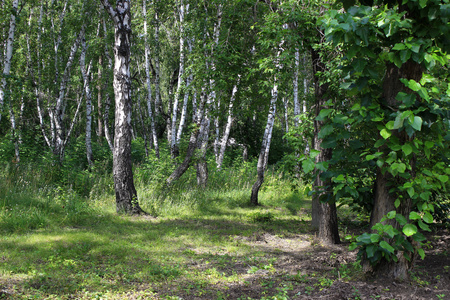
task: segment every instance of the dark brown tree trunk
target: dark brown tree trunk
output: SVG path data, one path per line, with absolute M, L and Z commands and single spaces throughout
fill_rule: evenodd
M 108 0 L 101 0 L 106 10 L 113 19 L 115 26 L 115 41 L 114 54 L 115 58 L 114 75 L 115 109 L 115 129 L 113 159 L 113 172 L 116 197 L 116 209 L 118 213 L 137 214 L 146 214 L 139 206 L 136 189 L 134 185 L 131 158 L 131 140 L 132 136 L 131 119 L 132 106 L 131 97 L 131 79 L 129 67 L 130 57 L 131 21 L 130 4 L 130 0 L 117 0 L 115 9 L 111 6 Z
M 332 194 L 332 186 L 329 180 L 325 181 L 320 178 L 320 173 L 317 169 L 317 175 L 313 184 L 313 188 L 315 192 L 312 201 L 312 226 L 319 230 L 319 238 L 322 243 L 329 244 L 335 244 L 340 243 L 338 229 L 337 212 L 334 200 L 329 199 L 324 202 L 328 196 Z M 326 68 L 320 57 L 318 52 L 311 48 L 311 53 L 315 85 L 315 114 L 317 117 L 324 106 L 326 102 L 326 95 L 328 88 L 328 84 L 321 82 L 317 75 L 317 72 L 323 72 Z M 328 161 L 332 158 L 332 149 L 325 149 L 321 147 L 322 140 L 317 137 L 324 123 L 323 121 L 314 120 L 314 130 L 313 149 L 320 151 L 320 154 L 315 159 L 317 163 Z
M 374 200 L 374 207 L 371 216 L 370 225 L 372 226 L 381 221 L 381 218 L 391 211 L 395 211 L 407 218 L 412 210 L 412 200 L 405 193 L 400 205 L 396 210 L 394 203 L 400 195 L 390 192 L 392 188 L 403 184 L 405 180 L 397 176 L 395 177 L 388 172 L 383 173 L 379 167 L 377 173 Z M 402 91 L 408 93 L 412 90 L 407 89 L 400 80 L 402 78 L 419 82 L 422 76 L 422 68 L 419 64 L 412 61 L 408 61 L 399 68 L 393 64 L 388 65 L 383 84 L 383 93 L 384 105 L 389 109 L 394 110 L 398 108 L 398 102 L 396 99 L 397 94 Z M 390 261 L 382 261 L 374 271 L 376 276 L 390 277 L 396 280 L 406 280 L 409 278 L 408 271 L 412 268 L 416 257 L 414 257 L 409 261 L 404 258 L 403 253 L 397 253 L 398 262 Z M 407 142 L 408 137 L 404 131 L 400 132 L 395 130 L 391 133 L 398 138 L 400 144 Z M 398 229 L 400 228 L 399 224 L 394 219 L 385 221 Z M 409 161 L 412 167 L 411 174 L 414 178 L 414 161 Z M 386 149 L 380 149 L 380 151 L 389 151 Z

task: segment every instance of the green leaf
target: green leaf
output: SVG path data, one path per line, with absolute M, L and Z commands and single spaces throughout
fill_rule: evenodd
M 396 214 L 396 211 L 391 211 L 387 213 L 387 218 L 390 219 L 391 219 L 395 218 Z
M 397 198 L 394 203 L 395 208 L 398 208 L 400 205 L 401 204 L 400 199 Z
M 398 213 L 395 217 L 396 221 L 402 226 L 405 226 L 403 225 L 407 224 L 407 220 L 406 219 L 403 215 L 399 214 Z
M 422 233 L 418 232 L 412 236 L 413 240 L 417 242 L 421 242 L 427 239 L 425 237 Z
M 425 143 L 425 147 L 429 149 L 434 147 L 435 143 L 431 141 L 426 141 Z
M 395 249 L 385 241 L 381 241 L 380 243 L 380 247 L 384 248 L 385 249 L 391 253 L 395 253 L 394 252 Z
M 421 8 L 425 8 L 427 4 L 427 1 L 429 0 L 419 0 L 419 4 Z
M 419 227 L 423 230 L 427 231 L 431 231 L 431 230 L 428 225 L 423 222 L 420 220 L 418 222 Z
M 371 234 L 371 242 L 374 243 L 378 243 L 380 240 L 381 236 L 378 234 Z
M 323 121 L 332 111 L 333 113 L 333 109 L 321 109 L 320 113 L 319 114 L 316 118 L 316 120 L 321 121 Z
M 367 233 L 365 233 L 361 235 L 356 238 L 356 241 L 361 242 L 365 244 L 370 244 L 371 242 L 371 235 Z
M 406 170 L 406 165 L 403 163 L 399 163 L 397 166 L 397 171 L 400 173 L 404 173 Z
M 318 135 L 318 138 L 322 139 L 327 136 L 331 134 L 334 130 L 333 126 L 330 124 L 326 124 L 328 125 L 323 126 L 320 131 Z
M 402 43 L 397 43 L 397 45 L 396 43 L 392 49 L 393 50 L 403 50 L 407 49 L 406 45 Z
M 417 82 L 411 79 L 411 80 L 408 81 L 407 86 L 412 90 L 417 92 L 421 87 L 420 83 Z
M 414 119 L 413 123 L 411 125 L 416 131 L 420 131 L 421 129 L 422 124 L 423 122 L 421 117 L 417 116 L 415 116 Z
M 446 183 L 449 179 L 450 178 L 446 175 L 437 175 L 437 177 L 442 183 Z
M 393 129 L 399 129 L 403 127 L 404 119 L 401 115 L 397 115 L 395 120 Z
M 379 148 L 381 146 L 385 144 L 385 140 L 383 139 L 379 139 L 374 145 L 375 148 Z
M 374 245 L 370 245 L 366 247 L 366 249 L 367 257 L 369 258 L 373 257 L 375 252 L 376 252 L 376 246 Z
M 413 235 L 417 233 L 418 230 L 416 226 L 412 224 L 407 224 L 403 227 L 402 231 L 407 237 L 408 235 L 408 237 Z
M 402 150 L 406 156 L 407 156 L 412 153 L 413 150 L 410 144 L 406 144 L 402 146 Z
M 417 251 L 421 258 L 423 260 L 425 256 L 425 253 L 423 249 L 422 248 L 418 248 L 420 249 L 417 249 Z
M 380 131 L 380 135 L 385 139 L 387 139 L 392 135 L 391 132 L 387 129 L 383 129 Z
M 415 194 L 415 191 L 413 187 L 409 187 L 408 189 L 407 187 L 407 192 L 411 199 Z
M 409 218 L 411 220 L 420 220 L 421 218 L 421 217 L 417 212 L 413 211 L 411 213 L 410 211 Z
M 306 174 L 310 172 L 315 169 L 315 164 L 312 160 L 308 159 L 303 161 L 302 162 L 302 166 L 303 170 Z
M 423 220 L 427 223 L 433 223 L 433 217 L 429 212 L 425 212 L 424 217 L 423 215 Z
M 353 242 L 349 247 L 349 251 L 352 251 L 358 247 L 356 246 L 358 246 L 356 242 Z
M 321 152 L 321 151 L 313 149 L 310 151 L 310 156 L 312 159 L 318 156 Z

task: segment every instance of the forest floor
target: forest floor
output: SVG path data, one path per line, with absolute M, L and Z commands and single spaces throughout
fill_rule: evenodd
M 296 218 L 283 219 L 283 212 L 278 210 L 280 215 L 271 215 L 267 219 L 261 218 L 266 212 L 248 214 L 240 220 L 216 216 L 173 218 L 130 217 L 103 215 L 94 224 L 90 221 L 75 227 L 45 230 L 3 236 L 0 242 L 0 299 L 345 299 L 450 299 L 450 233 L 448 228 L 436 227 L 428 236 L 425 261 L 419 260 L 411 274 L 411 282 L 394 282 L 382 279 L 377 280 L 365 278 L 356 259 L 356 251 L 348 251 L 349 242 L 327 247 L 318 244 L 309 228 L 309 222 L 300 216 L 309 214 L 303 209 L 296 213 Z M 357 224 L 345 223 L 341 236 L 353 237 L 362 230 Z M 257 216 L 265 222 L 250 222 Z

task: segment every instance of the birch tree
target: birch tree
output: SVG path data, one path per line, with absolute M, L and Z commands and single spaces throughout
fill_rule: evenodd
M 143 6 L 142 12 L 143 10 L 144 26 L 144 36 L 145 58 L 146 84 L 147 86 L 147 109 L 150 122 L 152 137 L 153 142 L 155 150 L 155 154 L 158 159 L 159 157 L 159 147 L 158 140 L 156 132 L 155 123 L 151 100 L 152 98 L 152 93 L 150 75 L 150 50 L 148 42 L 147 18 L 146 0 L 143 0 Z
M 177 88 L 174 97 L 172 113 L 171 125 L 170 130 L 171 130 L 170 139 L 170 146 L 172 158 L 178 157 L 179 153 L 177 142 L 177 119 L 178 113 L 179 99 L 183 86 L 183 81 L 185 58 L 185 48 L 184 44 L 185 38 L 185 23 L 184 19 L 190 5 L 185 6 L 183 0 L 180 0 L 178 13 L 179 17 L 180 30 L 179 47 L 179 68 L 178 73 Z
M 137 214 L 146 214 L 139 205 L 136 190 L 134 184 L 131 157 L 131 114 L 132 110 L 131 99 L 130 53 L 131 23 L 130 0 L 117 0 L 115 9 L 108 0 L 101 0 L 101 2 L 114 23 L 115 35 L 114 58 L 115 56 L 114 75 L 115 111 L 115 129 L 113 159 L 113 168 L 114 184 L 116 196 L 116 210 L 118 213 Z
M 4 101 L 5 90 L 7 87 L 7 78 L 10 74 L 11 66 L 11 61 L 13 53 L 13 49 L 14 37 L 16 25 L 16 16 L 18 12 L 18 0 L 13 0 L 12 5 L 12 11 L 10 19 L 9 26 L 8 36 L 6 42 L 6 46 L 3 64 L 3 68 L 0 86 L 0 120 L 1 120 Z

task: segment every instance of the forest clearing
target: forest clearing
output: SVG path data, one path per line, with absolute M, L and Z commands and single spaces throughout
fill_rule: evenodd
M 60 189 L 34 190 L 28 185 L 5 186 L 6 179 L 2 177 L 0 196 L 2 200 L 0 255 L 1 261 L 0 287 L 2 299 L 426 299 L 447 299 L 450 294 L 450 235 L 448 226 L 436 225 L 428 235 L 425 260 L 418 260 L 412 272 L 410 282 L 394 282 L 389 279 L 367 279 L 356 257 L 357 251 L 348 251 L 349 244 L 368 227 L 368 216 L 352 212 L 346 207 L 339 208 L 342 245 L 323 246 L 311 228 L 311 202 L 301 190 L 291 191 L 292 182 L 271 171 L 261 195 L 261 207 L 248 206 L 250 179 L 255 176 L 254 166 L 248 165 L 235 170 L 227 169 L 224 174 L 211 174 L 211 189 L 191 188 L 193 182 L 185 182 L 167 194 L 155 195 L 158 201 L 150 201 L 147 195 L 158 192 L 150 188 L 151 184 L 138 181 L 138 189 L 143 208 L 160 216 L 118 216 L 113 209 L 114 196 L 111 185 L 100 186 L 105 180 L 96 177 L 97 187 L 93 188 L 103 192 L 94 199 L 83 200 L 73 192 Z M 36 173 L 14 178 L 17 183 L 35 180 L 40 177 Z M 235 179 L 227 186 L 222 186 L 222 176 Z
M 17 299 L 450 299 L 449 227 L 450 214 L 450 0 L 115 0 L 1 0 L 0 6 L 0 298 Z

